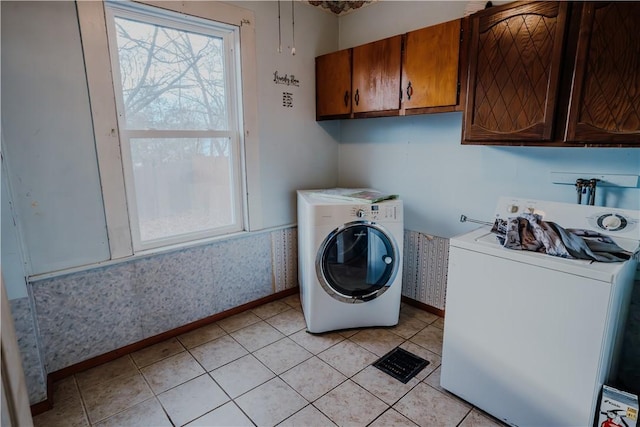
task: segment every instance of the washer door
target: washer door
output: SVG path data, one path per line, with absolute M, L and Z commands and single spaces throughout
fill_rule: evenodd
M 355 221 L 341 226 L 328 235 L 321 245 L 316 258 L 316 272 L 321 285 L 329 295 L 338 300 L 350 303 L 365 302 L 373 299 L 384 293 L 394 281 L 400 261 L 397 245 L 392 236 L 380 225 L 367 221 Z

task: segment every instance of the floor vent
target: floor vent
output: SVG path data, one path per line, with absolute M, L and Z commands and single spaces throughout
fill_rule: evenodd
M 372 365 L 404 383 L 406 383 L 430 363 L 426 360 L 421 358 L 401 348 L 397 347 L 382 357 Z

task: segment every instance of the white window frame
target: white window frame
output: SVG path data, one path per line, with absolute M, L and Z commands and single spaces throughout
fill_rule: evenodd
M 163 250 L 170 246 L 160 248 L 135 250 L 126 193 L 121 145 L 119 134 L 113 83 L 116 70 L 112 70 L 109 49 L 105 6 L 103 2 L 77 1 L 77 5 L 91 105 L 95 138 L 105 212 L 111 259 L 124 258 L 135 254 Z M 257 136 L 257 93 L 255 19 L 253 12 L 239 7 L 217 2 L 214 8 L 207 2 L 141 1 L 136 2 L 183 14 L 185 18 L 195 17 L 238 27 L 242 46 L 240 62 L 241 74 L 242 113 L 239 119 L 244 123 L 244 132 L 241 136 L 240 144 L 244 149 L 241 153 L 241 168 L 245 178 L 243 182 L 245 232 L 262 228 L 259 157 L 259 142 Z M 176 245 L 180 246 L 191 245 L 192 241 Z M 172 245 L 168 240 L 166 245 Z
M 243 212 L 243 181 L 241 171 L 242 136 L 241 103 L 239 96 L 242 91 L 238 84 L 239 63 L 235 52 L 239 52 L 239 28 L 231 25 L 211 22 L 166 11 L 152 7 L 128 2 L 105 2 L 105 12 L 115 92 L 115 98 L 118 114 L 125 186 L 129 210 L 133 249 L 138 250 L 149 249 L 242 231 L 246 228 Z M 150 24 L 222 38 L 224 47 L 225 92 L 227 96 L 228 130 L 223 131 L 209 130 L 188 131 L 168 130 L 127 130 L 119 64 L 120 62 L 115 23 L 115 17 L 134 20 Z M 130 140 L 136 138 L 199 138 L 228 138 L 231 146 L 231 191 L 234 200 L 232 224 L 223 227 L 150 240 L 142 241 L 135 183 Z

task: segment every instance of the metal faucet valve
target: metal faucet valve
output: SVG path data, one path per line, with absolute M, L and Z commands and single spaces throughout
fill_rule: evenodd
M 586 181 L 580 178 L 578 178 L 575 185 L 577 193 L 577 203 L 580 204 L 582 203 L 582 194 L 587 191 L 586 190 L 585 185 L 586 185 Z
M 595 195 L 596 191 L 597 179 L 591 178 L 593 179 L 590 179 L 588 184 L 589 192 L 589 198 L 588 202 L 590 206 L 595 204 Z

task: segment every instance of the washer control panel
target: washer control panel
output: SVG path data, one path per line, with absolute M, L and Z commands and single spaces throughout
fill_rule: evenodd
M 352 207 L 350 214 L 356 218 L 370 221 L 385 220 L 396 220 L 400 214 L 398 204 L 394 203 L 392 204 L 382 204 L 360 205 Z
M 524 213 L 530 213 L 540 215 L 543 220 L 553 222 L 564 228 L 589 229 L 608 235 L 640 240 L 640 210 L 632 210 L 586 205 L 506 197 L 501 197 L 495 210 L 495 218 L 505 219 L 518 216 Z

